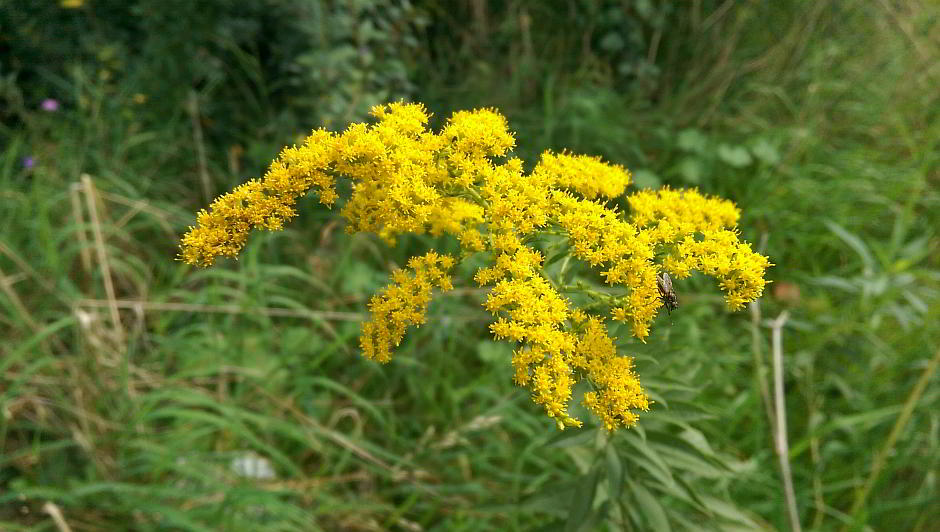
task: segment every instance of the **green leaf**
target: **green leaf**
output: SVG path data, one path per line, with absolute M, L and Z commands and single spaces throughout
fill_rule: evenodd
M 775 165 L 779 163 L 781 158 L 779 152 L 775 146 L 765 139 L 758 139 L 751 147 L 751 151 L 756 158 L 762 162 L 769 165 Z
M 563 248 L 548 257 L 543 263 L 543 267 L 549 266 L 566 257 L 570 256 L 570 251 L 567 247 L 563 247 Z
M 523 511 L 527 513 L 543 513 L 563 518 L 569 515 L 568 510 L 568 505 L 574 495 L 580 487 L 580 482 L 564 481 L 558 481 L 545 485 L 535 494 L 514 505 L 507 505 L 504 511 Z M 490 508 L 499 510 L 500 507 Z M 556 524 L 555 531 L 559 528 Z
M 624 469 L 621 457 L 618 453 L 615 445 L 607 445 L 606 452 L 606 465 L 609 489 L 609 496 L 610 500 L 615 501 L 619 500 L 622 494 L 622 490 L 624 483 Z
M 696 184 L 700 183 L 705 172 L 704 165 L 699 159 L 692 157 L 685 157 L 678 165 L 678 173 L 685 181 L 691 184 Z
M 723 518 L 738 524 L 744 525 L 749 530 L 770 530 L 771 528 L 765 523 L 759 523 L 757 518 L 748 513 L 742 509 L 727 502 L 711 497 L 703 497 L 704 500 L 709 510 L 715 514 Z
M 834 221 L 828 220 L 824 220 L 826 226 L 857 253 L 862 261 L 867 271 L 874 271 L 875 265 L 875 260 L 867 244 L 858 236 L 850 232 Z
M 694 153 L 703 154 L 707 151 L 708 139 L 701 132 L 695 129 L 686 129 L 679 133 L 677 143 L 679 148 L 684 151 Z
M 631 480 L 627 482 L 633 494 L 638 507 L 644 518 L 644 529 L 659 532 L 666 532 L 671 530 L 665 510 L 658 500 L 648 489 L 638 482 Z
M 714 457 L 715 453 L 709 444 L 707 439 L 701 431 L 690 427 L 688 427 L 680 434 L 680 438 L 688 443 L 694 448 L 699 451 L 703 456 Z
M 710 478 L 719 478 L 728 474 L 726 468 L 725 470 L 702 459 L 687 450 L 666 444 L 653 444 L 660 456 L 669 464 L 673 471 L 687 471 L 699 477 Z
M 649 444 L 649 442 L 642 440 L 637 436 L 628 433 L 623 438 L 628 442 L 642 455 L 635 460 L 640 467 L 648 472 L 652 478 L 660 482 L 663 486 L 674 488 L 675 484 L 670 468 L 666 462 Z
M 742 146 L 733 146 L 725 144 L 720 144 L 717 150 L 718 158 L 731 166 L 738 168 L 742 168 L 749 165 L 754 161 L 747 149 Z
M 599 473 L 598 468 L 593 468 L 590 472 L 582 477 L 578 483 L 570 503 L 570 511 L 565 528 L 565 532 L 576 532 L 581 530 L 591 510 L 595 496 Z
M 662 179 L 657 174 L 650 170 L 645 169 L 634 171 L 632 175 L 634 185 L 639 188 L 659 188 L 662 184 Z
M 569 428 L 563 431 L 560 431 L 550 439 L 545 445 L 549 447 L 562 448 L 580 445 L 585 445 L 592 441 L 595 437 L 595 431 L 591 430 L 582 430 Z

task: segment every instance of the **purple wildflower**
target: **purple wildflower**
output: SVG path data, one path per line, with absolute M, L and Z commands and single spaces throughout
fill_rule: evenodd
M 27 156 L 22 159 L 22 164 L 23 168 L 28 170 L 33 168 L 34 167 L 36 162 L 34 158 L 31 156 Z
M 55 112 L 59 110 L 60 105 L 58 100 L 51 98 L 47 98 L 42 101 L 40 106 L 43 111 L 51 112 Z

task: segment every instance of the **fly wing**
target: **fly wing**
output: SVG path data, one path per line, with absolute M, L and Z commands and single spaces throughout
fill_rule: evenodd
M 674 291 L 672 284 L 671 278 L 668 273 L 664 272 L 660 275 L 662 275 L 662 279 L 665 291 L 668 293 L 673 293 Z
M 671 279 L 667 272 L 664 272 L 657 274 L 657 286 L 663 303 L 670 312 L 678 307 L 678 299 L 673 288 Z
M 671 279 L 668 273 L 663 272 L 658 274 L 657 275 L 657 284 L 660 294 L 664 297 L 673 292 L 672 284 Z

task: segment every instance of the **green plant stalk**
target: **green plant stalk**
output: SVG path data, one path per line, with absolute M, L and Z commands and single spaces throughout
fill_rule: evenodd
M 888 454 L 893 450 L 899 436 L 910 420 L 914 409 L 923 394 L 930 379 L 940 363 L 940 349 L 938 349 L 909 395 L 897 420 L 884 444 L 875 457 L 870 475 L 865 484 L 856 493 L 855 500 L 849 513 L 851 517 L 850 523 L 857 523 L 858 516 L 881 472 L 886 462 Z M 846 525 L 842 530 L 849 530 L 849 525 Z

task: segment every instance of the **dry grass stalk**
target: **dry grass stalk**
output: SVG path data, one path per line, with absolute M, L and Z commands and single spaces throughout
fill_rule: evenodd
M 87 174 L 82 174 L 81 181 L 85 195 L 86 205 L 90 219 L 94 240 L 97 259 L 109 304 L 108 307 L 115 332 L 120 340 L 125 336 L 118 307 L 116 303 L 117 298 L 104 239 L 102 228 L 97 206 L 97 194 L 91 177 Z
M 783 380 L 783 363 L 782 330 L 789 318 L 789 311 L 784 311 L 776 319 L 771 322 L 772 334 L 773 365 L 776 430 L 775 447 L 777 452 L 784 484 L 784 492 L 791 528 L 795 532 L 801 532 L 799 515 L 796 504 L 789 458 L 789 448 L 787 430 L 785 396 Z

